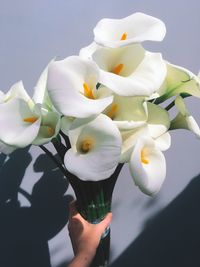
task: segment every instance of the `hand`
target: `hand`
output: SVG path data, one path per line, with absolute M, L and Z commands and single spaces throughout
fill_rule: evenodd
M 110 223 L 112 218 L 112 214 L 108 213 L 104 219 L 104 220 L 97 224 L 92 224 L 86 221 L 77 211 L 76 206 L 76 202 L 72 202 L 71 204 L 70 202 L 70 211 L 68 228 L 71 241 L 75 256 L 76 256 L 74 260 L 73 260 L 71 264 L 78 258 L 81 262 L 81 264 L 79 260 L 79 265 L 70 265 L 70 267 L 75 266 L 89 266 L 90 263 L 95 255 L 97 247 L 98 247 L 101 237 L 106 228 L 108 227 Z

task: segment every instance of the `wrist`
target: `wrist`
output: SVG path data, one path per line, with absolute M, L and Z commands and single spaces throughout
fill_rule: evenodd
M 89 267 L 90 263 L 91 263 L 94 256 L 95 256 L 95 252 L 91 251 L 90 252 L 85 250 L 81 250 L 80 252 L 77 252 L 74 258 L 68 267 Z

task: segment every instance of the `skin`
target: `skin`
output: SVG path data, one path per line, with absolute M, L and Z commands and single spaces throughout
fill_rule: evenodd
M 108 213 L 104 219 L 104 220 L 97 224 L 92 224 L 87 222 L 77 211 L 75 201 L 70 204 L 70 214 L 68 228 L 71 241 L 74 253 L 75 256 L 71 262 L 67 267 L 88 267 L 92 261 L 93 257 L 94 257 L 102 235 L 104 231 L 110 224 L 112 218 L 112 214 Z

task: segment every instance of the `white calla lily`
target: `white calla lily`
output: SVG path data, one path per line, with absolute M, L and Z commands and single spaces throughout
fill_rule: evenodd
M 0 129 L 0 139 L 6 146 L 11 147 L 11 153 L 12 148 L 24 147 L 31 144 L 39 145 L 47 143 L 58 134 L 60 127 L 60 116 L 57 111 L 53 111 L 53 107 L 49 99 L 46 91 L 47 73 L 48 65 L 42 74 L 38 82 L 34 94 L 33 101 L 29 96 L 25 90 L 21 81 L 13 85 L 9 91 L 5 94 L 1 92 L 0 99 L 0 125 L 4 125 Z M 6 147 L 4 150 L 6 154 Z
M 108 47 L 114 48 L 122 46 L 129 45 L 133 43 L 139 43 L 147 40 L 156 41 L 162 41 L 166 33 L 165 24 L 160 20 L 154 17 L 139 12 L 131 15 L 122 19 L 104 19 L 100 20 L 94 29 L 94 39 L 97 44 Z
M 153 139 L 156 143 L 160 150 L 166 150 L 170 147 L 171 141 L 170 135 L 167 132 L 170 126 L 170 120 L 168 112 L 164 109 L 152 103 L 147 102 L 147 117 L 146 119 L 141 126 L 124 129 L 120 129 L 120 130 L 122 137 L 123 142 L 122 143 L 122 150 L 120 160 L 120 162 L 128 162 L 130 159 L 131 154 L 134 147 L 137 141 L 141 136 L 145 136 L 146 137 L 148 136 Z
M 142 192 L 148 195 L 153 195 L 157 193 L 160 189 L 165 179 L 166 173 L 166 163 L 165 158 L 163 154 L 157 147 L 154 141 L 150 138 L 146 138 L 142 137 L 137 142 L 133 150 L 130 161 L 129 166 L 131 174 L 135 183 L 139 188 Z
M 118 164 L 120 154 L 121 150 L 121 139 L 120 132 L 114 124 L 111 119 L 106 116 L 101 114 L 93 120 L 85 119 L 76 119 L 72 125 L 69 131 L 69 137 L 71 145 L 71 149 L 68 150 L 65 156 L 64 160 L 66 168 L 72 173 L 78 177 L 83 180 L 87 180 L 96 181 L 104 179 L 109 178 L 114 171 Z
M 162 85 L 158 91 L 158 93 L 160 97 L 157 101 L 156 103 L 158 104 L 166 100 L 171 97 L 179 94 L 184 93 L 200 98 L 200 81 L 199 77 L 198 77 L 190 71 L 182 67 L 166 62 L 167 70 L 167 74 L 163 84 Z
M 81 53 L 80 51 L 81 56 L 87 58 L 91 58 L 98 66 L 100 70 L 99 82 L 110 89 L 115 93 L 119 95 L 126 96 L 150 96 L 158 90 L 161 86 L 166 76 L 166 65 L 162 58 L 162 55 L 159 53 L 152 53 L 145 51 L 143 47 L 138 44 L 131 45 L 131 46 L 113 49 L 109 48 L 98 48 L 95 50 L 85 47 Z M 94 53 L 90 56 L 89 55 L 90 53 Z
M 188 111 L 183 99 L 181 96 L 178 96 L 175 100 L 175 104 L 179 112 L 177 115 L 171 122 L 170 130 L 177 129 L 186 129 L 192 131 L 199 139 L 200 137 L 200 129 L 197 123 L 194 118 L 190 115 L 189 111 Z
M 34 110 L 32 111 L 28 105 L 27 102 L 22 99 L 18 98 L 13 98 L 7 102 L 0 105 L 0 125 L 3 125 L 3 127 L 0 127 L 0 138 L 3 142 L 12 146 L 20 147 L 24 147 L 32 143 L 32 142 L 36 137 L 38 133 L 40 127 L 41 119 L 39 115 Z
M 54 105 L 59 112 L 66 116 L 72 116 L 80 118 L 83 118 L 99 114 L 112 102 L 113 97 L 109 95 L 108 97 L 100 98 L 96 98 L 95 92 L 96 90 L 96 86 L 99 81 L 99 72 L 98 68 L 95 63 L 89 60 L 84 60 L 77 56 L 72 56 L 63 60 L 54 62 L 49 66 L 48 83 L 48 91 Z

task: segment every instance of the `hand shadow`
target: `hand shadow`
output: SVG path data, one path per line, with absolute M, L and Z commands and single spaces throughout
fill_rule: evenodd
M 48 240 L 55 236 L 66 224 L 68 220 L 68 205 L 72 198 L 64 195 L 68 187 L 68 183 L 59 170 L 55 168 L 54 164 L 43 154 L 38 157 L 34 164 L 34 171 L 43 173 L 42 177 L 36 182 L 30 195 L 22 189 L 20 187 L 25 171 L 31 161 L 31 156 L 27 149 L 21 149 L 11 154 L 8 160 L 0 155 L 0 161 L 3 165 L 0 169 L 0 212 L 1 216 L 0 223 L 0 267 L 45 267 L 50 266 L 50 259 L 48 245 Z M 21 207 L 17 197 L 19 192 L 30 202 L 30 207 Z

